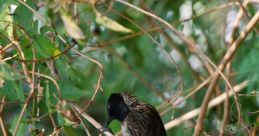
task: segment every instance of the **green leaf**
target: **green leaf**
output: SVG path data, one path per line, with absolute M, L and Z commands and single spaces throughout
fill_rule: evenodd
M 120 128 L 121 125 L 119 121 L 116 120 L 112 121 L 109 125 L 109 126 L 112 130 L 112 132 L 119 132 L 121 127 Z
M 45 86 L 45 91 L 44 96 L 45 96 L 43 100 L 45 104 L 44 104 L 46 107 L 48 111 L 48 112 L 52 113 L 56 111 L 56 109 L 50 106 L 52 105 L 52 106 L 56 104 L 56 101 L 53 99 L 55 99 L 51 93 L 50 90 L 50 86 L 48 81 Z
M 23 82 L 21 81 L 19 81 L 19 85 L 15 87 L 17 94 L 18 98 L 21 102 L 25 101 L 25 99 L 23 87 Z
M 21 75 L 13 71 L 10 65 L 6 63 L 2 62 L 0 62 L 0 77 L 2 77 L 4 79 L 9 80 L 13 80 L 11 81 L 21 79 L 22 77 Z
M 13 31 L 12 19 L 10 15 L 10 12 L 8 7 L 5 3 L 2 8 L 2 10 L 0 10 L 0 30 L 4 30 L 5 33 L 7 33 L 8 37 L 12 37 L 12 29 Z
M 56 47 L 55 49 L 55 44 L 48 39 L 45 35 L 34 35 L 33 38 L 34 44 L 38 54 L 41 56 L 39 57 L 47 58 L 52 57 L 54 54 Z
M 3 8 L 5 8 L 8 4 L 8 6 L 12 4 L 18 4 L 17 0 L 0 0 L 0 12 L 2 12 Z
M 19 24 L 20 27 L 28 32 L 30 30 L 32 30 L 33 20 L 33 15 L 32 13 L 27 7 L 22 4 L 20 4 L 16 9 L 14 13 L 14 14 L 13 18 L 15 23 Z M 27 1 L 26 4 L 27 4 L 32 8 L 34 8 L 33 2 L 32 4 L 30 1 Z
M 12 81 L 6 80 L 2 88 L 0 88 L 0 97 L 1 99 L 4 95 L 5 97 L 8 101 L 13 101 L 17 100 L 17 95 L 15 91 L 15 88 L 13 88 L 17 85 L 13 82 L 15 81 Z
M 250 80 L 249 83 L 250 83 L 249 88 L 252 89 L 259 88 L 259 84 L 258 86 L 259 80 L 259 73 L 258 69 L 259 63 L 258 59 L 259 57 L 259 48 L 257 47 L 246 54 L 246 57 L 238 64 L 240 73 L 238 75 L 239 79 L 246 80 L 244 79 L 248 79 Z
M 63 127 L 65 132 L 65 135 L 70 136 L 78 136 L 79 135 L 78 130 L 72 127 L 73 126 L 68 126 L 64 125 Z
M 69 100 L 77 101 L 81 99 L 80 98 L 84 96 L 85 95 L 83 90 L 80 89 L 71 82 L 73 81 L 65 80 L 59 80 L 60 89 L 62 90 L 62 98 Z
M 27 125 L 22 121 L 21 120 L 19 127 L 19 129 L 17 133 L 17 136 L 25 136 L 28 131 L 27 129 L 26 131 L 26 127 Z M 11 124 L 11 128 L 9 130 L 13 135 L 14 131 L 14 130 L 16 126 L 18 120 L 19 114 L 16 114 L 13 118 L 12 116 L 13 119 Z

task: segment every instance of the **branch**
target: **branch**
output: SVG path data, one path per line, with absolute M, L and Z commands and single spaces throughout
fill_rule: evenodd
M 244 40 L 249 33 L 258 22 L 259 20 L 259 11 L 257 11 L 257 12 L 254 16 L 246 26 L 243 32 L 242 31 L 238 39 L 235 40 L 223 58 L 223 59 L 220 65 L 219 66 L 219 70 L 222 71 L 223 71 L 226 65 L 233 56 L 237 50 L 240 45 Z M 208 106 L 208 104 L 210 100 L 213 93 L 213 91 L 219 79 L 220 75 L 218 71 L 216 71 L 216 73 L 213 78 L 210 85 L 209 86 L 203 102 L 202 105 L 201 109 L 201 113 L 199 115 L 198 121 L 195 128 L 194 136 L 198 136 L 199 135 L 202 128 L 203 122 Z
M 197 108 L 183 115 L 182 116 L 175 119 L 165 124 L 166 131 L 167 130 L 168 130 L 187 121 L 188 120 L 189 120 L 199 115 L 202 109 L 202 107 L 198 108 Z M 227 99 L 227 95 L 226 92 L 224 93 L 210 101 L 208 105 L 208 109 L 210 109 L 220 104 Z M 248 84 L 248 81 L 245 81 L 233 87 L 236 93 L 240 91 L 245 88 Z M 232 97 L 234 93 L 232 91 L 228 90 L 229 92 L 229 98 L 231 95 Z
M 103 78 L 104 73 L 104 69 L 102 64 L 96 60 L 92 58 L 81 53 L 75 49 L 72 49 L 74 52 L 82 57 L 87 59 L 96 64 L 99 68 L 100 72 L 97 82 L 97 84 L 94 90 L 94 93 L 91 99 L 90 100 L 90 101 L 82 110 L 79 114 L 80 114 L 85 111 L 88 107 L 94 100 L 99 90 L 102 90 L 101 86 L 101 82 Z
M 32 74 L 31 78 L 27 75 L 26 77 L 28 82 L 30 83 L 30 92 L 28 96 L 25 101 L 25 104 L 24 104 L 21 112 L 18 118 L 13 134 L 13 136 L 16 136 L 19 129 L 20 123 L 23 116 L 28 105 L 30 100 L 34 93 L 35 84 L 34 81 L 35 74 L 34 76 L 35 70 L 35 62 L 33 62 L 32 65 Z M 19 51 L 20 51 L 21 57 L 21 58 L 25 58 L 24 55 L 24 53 L 22 51 L 19 43 L 16 44 L 14 43 Z M 25 62 L 22 62 L 22 64 L 25 76 L 28 72 L 27 67 Z M 36 57 L 36 53 L 35 49 L 32 49 L 33 55 L 33 56 L 34 61 Z
M 85 112 L 81 113 L 83 114 L 79 114 L 81 115 L 91 124 L 98 130 L 100 130 L 104 127 L 103 126 L 99 124 L 101 123 L 98 123 L 95 119 L 90 116 Z M 74 109 L 79 113 L 83 110 L 78 106 L 74 104 L 71 104 Z M 102 132 L 107 136 L 113 136 L 113 134 L 107 131 Z
M 4 106 L 5 96 L 4 96 L 1 101 L 2 104 L 0 104 L 0 125 L 2 130 L 3 136 L 7 136 L 7 134 L 4 124 L 2 117 L 3 108 Z

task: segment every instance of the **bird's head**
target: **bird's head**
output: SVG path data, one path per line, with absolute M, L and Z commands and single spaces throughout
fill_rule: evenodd
M 114 93 L 112 94 L 111 94 L 108 100 L 107 109 L 109 116 L 109 120 L 108 118 L 107 126 L 112 120 L 116 119 L 120 121 L 120 122 L 124 120 L 126 117 L 130 109 L 130 107 L 135 101 L 135 97 L 128 93 Z

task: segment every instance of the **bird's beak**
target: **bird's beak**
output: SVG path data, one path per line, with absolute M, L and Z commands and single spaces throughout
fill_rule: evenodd
M 107 126 L 116 118 L 113 116 L 111 117 L 109 117 L 107 121 L 106 126 Z

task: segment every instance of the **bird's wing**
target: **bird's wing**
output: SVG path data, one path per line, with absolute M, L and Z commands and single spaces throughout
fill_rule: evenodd
M 140 103 L 132 108 L 127 116 L 126 120 L 125 121 L 127 125 L 125 127 L 131 135 L 132 136 L 164 136 L 166 135 L 163 124 L 158 113 L 153 106 L 144 103 Z

